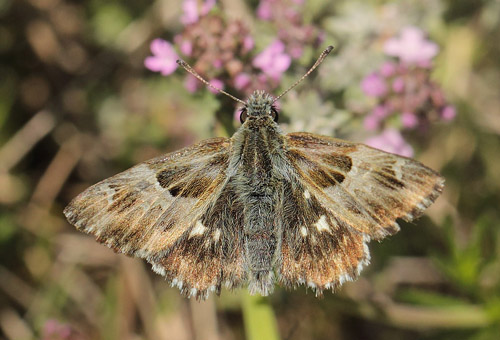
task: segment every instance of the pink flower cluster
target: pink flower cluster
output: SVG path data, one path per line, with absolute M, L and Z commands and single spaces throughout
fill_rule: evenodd
M 431 123 L 438 120 L 449 121 L 456 116 L 455 108 L 447 103 L 442 90 L 439 85 L 432 81 L 430 77 L 433 57 L 438 53 L 438 47 L 435 43 L 425 39 L 423 31 L 415 27 L 408 27 L 402 30 L 401 35 L 387 40 L 384 46 L 384 52 L 389 56 L 396 57 L 396 60 L 386 61 L 378 70 L 367 75 L 361 82 L 361 89 L 368 96 L 376 98 L 377 104 L 364 119 L 364 128 L 369 131 L 382 131 L 380 135 L 366 141 L 371 145 L 392 152 L 411 157 L 411 147 L 407 145 L 398 129 L 412 130 L 417 129 L 425 131 Z M 388 127 L 394 126 L 395 121 L 397 129 Z
M 191 0 L 184 0 L 181 21 L 185 26 L 182 32 L 174 37 L 173 43 L 160 39 L 154 39 L 150 46 L 152 55 L 146 58 L 144 62 L 146 68 L 166 76 L 174 72 L 178 67 L 176 60 L 182 57 L 193 63 L 193 68 L 217 88 L 222 89 L 226 86 L 247 95 L 257 88 L 272 91 L 279 85 L 282 75 L 290 67 L 293 58 L 301 57 L 303 44 L 311 46 L 320 42 L 320 32 L 312 26 L 303 26 L 300 11 L 303 0 L 262 0 L 257 9 L 257 16 L 263 20 L 272 20 L 276 27 L 279 36 L 259 53 L 254 53 L 254 41 L 245 25 L 239 21 L 226 19 L 220 12 L 212 10 L 216 4 L 214 0 L 195 1 Z M 197 79 L 186 73 L 185 86 L 189 91 L 193 92 L 203 87 Z
M 55 319 L 51 319 L 46 321 L 43 327 L 42 331 L 41 340 L 81 340 L 84 338 L 80 334 L 75 331 L 70 325 L 62 323 Z
M 278 35 L 278 39 L 284 43 L 286 53 L 294 59 L 298 59 L 303 55 L 303 46 L 310 46 L 317 47 L 323 42 L 323 32 L 313 25 L 304 23 L 302 13 L 304 0 L 260 0 L 256 13 L 259 19 L 271 22 L 277 31 Z

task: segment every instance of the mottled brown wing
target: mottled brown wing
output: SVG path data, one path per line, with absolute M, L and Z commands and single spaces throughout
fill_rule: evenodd
M 242 220 L 236 210 L 224 210 L 234 192 L 226 177 L 226 171 L 232 146 L 230 139 L 216 138 L 203 141 L 193 146 L 147 161 L 92 186 L 75 198 L 64 210 L 68 221 L 82 231 L 95 235 L 98 241 L 105 244 L 117 252 L 144 258 L 153 264 L 153 269 L 163 275 L 186 295 L 205 298 L 209 291 L 219 290 L 221 285 L 231 278 L 237 286 L 243 277 L 238 264 L 242 262 L 238 240 L 228 240 L 226 233 L 242 227 Z M 231 252 L 223 250 L 231 244 Z M 222 220 L 228 221 L 225 225 Z
M 297 221 L 284 228 L 282 251 L 283 263 L 281 273 L 284 283 L 290 284 L 294 282 L 305 283 L 319 291 L 326 288 L 332 288 L 356 277 L 364 265 L 370 261 L 366 242 L 372 239 L 379 240 L 400 230 L 395 220 L 399 218 L 409 221 L 418 216 L 438 197 L 443 188 L 444 180 L 438 173 L 414 160 L 381 151 L 364 145 L 307 133 L 293 133 L 287 135 L 287 156 L 297 176 L 296 183 L 292 181 L 285 196 L 290 201 L 284 205 L 302 207 L 290 212 L 290 219 Z

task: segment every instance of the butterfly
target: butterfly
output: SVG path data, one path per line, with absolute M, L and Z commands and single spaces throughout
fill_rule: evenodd
M 273 292 L 276 283 L 291 289 L 304 284 L 320 296 L 324 290 L 337 288 L 345 282 L 355 280 L 371 259 L 367 243 L 372 240 L 380 240 L 399 231 L 397 219 L 410 221 L 419 216 L 433 203 L 443 190 L 444 180 L 438 173 L 415 160 L 378 150 L 362 144 L 304 132 L 283 134 L 277 122 L 279 113 L 274 103 L 315 69 L 332 48 L 328 47 L 305 75 L 276 99 L 263 91 L 256 91 L 245 102 L 219 90 L 243 104 L 240 115 L 242 124 L 231 138 L 213 138 L 171 153 L 144 162 L 90 187 L 71 201 L 64 211 L 68 221 L 82 231 L 94 235 L 98 241 L 118 252 L 146 259 L 155 272 L 162 275 L 185 296 L 206 299 L 211 291 L 220 294 L 222 287 L 231 289 L 247 285 L 251 294 L 258 293 L 265 296 Z M 207 84 L 186 62 L 179 61 L 180 65 Z

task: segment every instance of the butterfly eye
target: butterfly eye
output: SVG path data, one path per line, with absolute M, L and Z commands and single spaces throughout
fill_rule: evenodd
M 279 115 L 277 110 L 273 107 L 272 109 L 271 107 L 271 116 L 275 122 L 278 122 Z
M 247 110 L 248 109 L 244 108 L 241 110 L 240 117 L 240 121 L 242 124 L 246 121 L 247 117 Z

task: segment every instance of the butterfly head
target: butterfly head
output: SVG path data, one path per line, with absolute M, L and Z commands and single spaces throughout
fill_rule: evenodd
M 275 98 L 269 94 L 264 91 L 254 91 L 245 104 L 245 106 L 241 109 L 240 120 L 242 124 L 249 118 L 255 118 L 259 117 L 270 116 L 277 123 L 278 117 L 278 112 L 274 104 Z

